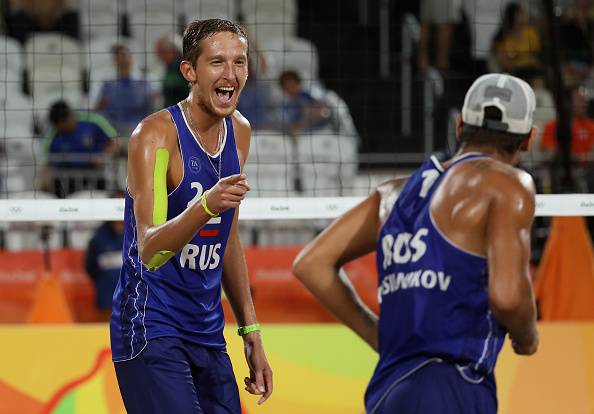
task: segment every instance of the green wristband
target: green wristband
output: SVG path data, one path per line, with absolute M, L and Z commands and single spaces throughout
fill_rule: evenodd
M 261 327 L 259 323 L 254 323 L 256 324 L 246 325 L 248 326 L 239 327 L 238 331 L 237 331 L 239 336 L 244 336 L 252 332 L 259 332 L 261 331 Z

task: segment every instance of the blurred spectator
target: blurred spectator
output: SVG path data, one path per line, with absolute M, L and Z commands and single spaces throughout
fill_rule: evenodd
M 292 136 L 296 135 L 299 131 L 319 129 L 327 124 L 330 118 L 331 112 L 326 102 L 314 98 L 311 94 L 303 88 L 300 76 L 296 71 L 289 70 L 282 73 L 279 80 L 282 89 L 286 96 L 286 99 L 283 104 L 281 121 L 282 129 Z
M 123 221 L 110 221 L 104 223 L 97 228 L 88 245 L 85 257 L 85 268 L 95 287 L 96 305 L 99 311 L 101 321 L 108 321 L 111 314 L 112 298 L 119 276 L 122 265 L 122 251 L 124 227 Z M 111 196 L 119 198 L 124 196 L 122 192 L 116 192 Z
M 38 187 L 43 190 L 53 191 L 58 197 L 64 197 L 73 192 L 85 189 L 106 189 L 106 183 L 104 172 L 105 161 L 116 154 L 119 146 L 115 139 L 116 131 L 104 118 L 97 114 L 91 113 L 74 113 L 65 101 L 58 101 L 51 106 L 49 113 L 49 120 L 52 127 L 45 137 L 43 143 L 43 147 L 47 160 L 44 174 L 39 178 Z
M 114 125 L 120 136 L 129 136 L 139 122 L 153 111 L 156 92 L 152 89 L 151 84 L 146 78 L 139 78 L 133 75 L 133 59 L 128 47 L 123 45 L 113 45 L 112 50 L 113 61 L 116 68 L 116 79 L 104 81 L 100 90 L 95 109 L 100 112 Z
M 530 83 L 534 91 L 536 100 L 536 105 L 533 119 L 534 125 L 539 133 L 539 139 L 538 146 L 536 142 L 531 143 L 531 149 L 536 150 L 540 150 L 540 138 L 544 129 L 545 124 L 549 122 L 552 119 L 556 117 L 556 111 L 554 99 L 551 91 L 546 88 L 544 80 L 542 77 L 534 77 Z
M 180 71 L 180 64 L 183 59 L 180 46 L 181 41 L 176 34 L 164 34 L 157 39 L 155 46 L 156 53 L 159 59 L 165 66 L 165 72 L 162 81 L 162 94 L 164 101 L 164 106 L 169 106 L 174 105 L 187 97 L 188 93 L 188 83 L 184 78 Z
M 418 65 L 421 70 L 425 70 L 432 65 L 442 70 L 449 70 L 450 46 L 453 29 L 453 25 L 461 22 L 461 14 L 462 0 L 421 0 L 420 10 L 420 16 L 421 28 L 419 40 Z M 435 60 L 433 63 L 429 56 L 430 45 L 431 41 L 430 36 L 433 25 L 434 27 L 434 40 Z
M 535 27 L 529 24 L 527 16 L 521 5 L 517 3 L 511 3 L 506 6 L 501 24 L 499 30 L 494 39 L 493 45 L 493 49 L 496 54 L 497 63 L 502 72 L 507 72 L 524 79 L 528 81 L 533 77 L 541 72 L 542 63 L 540 59 L 541 43 L 539 35 Z
M 498 71 L 498 69 L 490 70 L 497 65 L 493 65 L 495 57 L 492 52 L 493 40 L 499 26 L 501 12 L 504 8 L 512 0 L 470 0 L 468 1 L 463 1 L 463 10 L 468 22 L 469 33 L 471 40 L 471 53 L 473 60 L 474 75 L 477 76 L 490 72 Z
M 587 80 L 591 73 L 594 65 L 594 21 L 591 15 L 591 0 L 576 0 L 569 14 L 569 18 L 564 23 L 561 30 L 562 50 L 564 62 L 563 69 L 568 84 L 582 84 Z
M 571 152 L 574 157 L 579 160 L 585 160 L 591 155 L 594 148 L 594 121 L 588 117 L 587 110 L 587 100 L 585 94 L 585 88 L 581 87 L 575 87 L 570 90 L 572 119 L 571 128 L 572 132 L 571 143 Z M 541 142 L 541 149 L 552 152 L 556 151 L 558 147 L 556 138 L 557 120 L 551 120 L 545 126 Z
M 251 47 L 256 52 L 249 55 L 249 76 L 245 85 L 241 93 L 237 108 L 250 122 L 252 129 L 257 129 L 272 128 L 270 114 L 275 111 L 272 107 L 270 81 L 267 79 L 263 79 L 261 75 L 266 71 L 267 65 L 263 55 L 257 48 Z
M 7 24 L 8 35 L 15 38 L 24 43 L 29 36 L 36 32 L 58 32 L 75 38 L 79 38 L 79 17 L 73 6 L 72 0 L 11 0 L 8 2 L 9 10 Z

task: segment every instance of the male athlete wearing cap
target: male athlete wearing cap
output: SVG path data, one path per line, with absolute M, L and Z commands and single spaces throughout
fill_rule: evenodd
M 111 346 L 119 387 L 128 413 L 157 414 L 168 413 L 241 414 L 238 390 L 223 334 L 225 322 L 221 302 L 221 283 L 233 309 L 244 344 L 245 354 L 250 374 L 244 381 L 247 392 L 260 395 L 259 404 L 272 394 L 272 373 L 265 356 L 249 287 L 246 264 L 237 228 L 238 208 L 249 189 L 245 174 L 241 174 L 250 147 L 250 124 L 236 109 L 238 98 L 248 76 L 247 37 L 241 27 L 227 20 L 211 19 L 190 23 L 184 32 L 181 72 L 190 85 L 189 95 L 185 100 L 145 118 L 131 136 L 128 154 L 128 186 L 125 203 L 124 224 L 123 266 L 114 296 L 111 324 Z
M 367 414 L 408 413 L 496 413 L 497 405 L 493 368 L 505 337 L 509 333 L 514 351 L 527 356 L 536 352 L 538 341 L 535 304 L 528 269 L 531 225 L 535 207 L 534 185 L 529 174 L 513 167 L 533 134 L 534 93 L 527 83 L 509 75 L 489 74 L 477 79 L 467 93 L 457 133 L 462 145 L 455 157 L 443 163 L 432 157 L 409 177 L 394 179 L 383 184 L 367 199 L 341 217 L 302 250 L 294 264 L 294 273 L 329 310 L 379 352 L 379 360 L 365 396 Z M 361 302 L 346 279 L 339 275 L 339 269 L 347 262 L 373 251 L 377 254 L 379 318 Z

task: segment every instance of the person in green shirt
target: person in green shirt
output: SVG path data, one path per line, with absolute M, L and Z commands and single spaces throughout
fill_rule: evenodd
M 159 59 L 165 66 L 166 70 L 162 79 L 162 87 L 163 105 L 167 107 L 173 105 L 186 98 L 188 91 L 188 83 L 184 78 L 179 69 L 182 60 L 181 48 L 177 45 L 182 43 L 176 39 L 180 36 L 173 34 L 163 34 L 156 40 L 155 49 L 157 55 Z

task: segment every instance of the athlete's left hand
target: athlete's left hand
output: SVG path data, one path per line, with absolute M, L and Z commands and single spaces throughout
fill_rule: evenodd
M 272 393 L 273 387 L 272 371 L 269 365 L 265 355 L 261 337 L 259 332 L 253 332 L 244 336 L 244 349 L 245 355 L 250 371 L 250 377 L 244 377 L 245 390 L 254 395 L 262 395 L 258 401 L 258 405 L 264 403 Z

